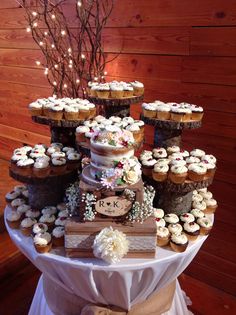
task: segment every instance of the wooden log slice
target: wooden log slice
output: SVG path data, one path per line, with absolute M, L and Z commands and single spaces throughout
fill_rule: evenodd
M 62 143 L 64 147 L 65 146 L 76 147 L 76 143 L 75 142 L 76 138 L 75 136 L 76 128 L 74 127 L 58 127 L 52 126 L 50 127 L 51 135 L 51 143 L 56 142 Z
M 142 101 L 144 96 L 143 95 L 141 96 L 135 96 L 128 98 L 114 99 L 116 98 L 103 99 L 96 97 L 90 97 L 89 95 L 88 100 L 91 102 L 97 105 L 104 105 L 108 107 L 115 106 L 129 106 L 132 104 L 138 103 Z
M 151 185 L 156 189 L 154 190 L 161 192 L 162 194 L 167 192 L 170 193 L 183 194 L 196 190 L 200 189 L 205 188 L 212 184 L 213 180 L 213 177 L 207 178 L 203 180 L 198 182 L 196 181 L 186 180 L 184 183 L 180 184 L 176 184 L 172 182 L 169 180 L 162 182 L 158 182 L 153 179 L 143 175 L 144 181 Z
M 170 192 L 165 192 L 157 193 L 157 202 L 158 203 L 153 206 L 163 209 L 166 213 L 174 213 L 178 215 L 188 212 L 191 210 L 192 202 L 192 197 L 193 193 L 192 191 L 184 194 L 177 194 Z
M 143 120 L 146 124 L 154 126 L 156 128 L 163 129 L 174 130 L 179 129 L 177 130 L 187 129 L 191 129 L 200 128 L 202 123 L 200 122 L 202 121 L 196 121 L 182 122 L 178 122 L 170 120 L 160 120 L 152 118 L 144 117 L 142 114 L 141 116 L 140 115 L 142 121 Z
M 32 116 L 32 120 L 37 123 L 51 126 L 56 127 L 71 128 L 75 128 L 82 124 L 85 121 L 83 120 L 64 120 L 66 119 L 59 120 L 55 120 L 48 118 L 50 117 L 42 116 Z
M 182 131 L 181 129 L 177 129 L 171 130 L 173 129 L 165 129 L 155 128 L 154 133 L 154 146 L 157 147 L 163 147 L 165 148 L 173 146 L 181 146 L 181 141 Z

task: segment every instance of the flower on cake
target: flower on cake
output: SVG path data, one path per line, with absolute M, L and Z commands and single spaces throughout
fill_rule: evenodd
M 124 179 L 126 183 L 130 184 L 134 184 L 138 181 L 139 177 L 139 176 L 134 170 L 130 170 L 130 171 L 125 173 L 124 175 Z
M 104 129 L 105 130 L 100 130 L 93 133 L 91 138 L 93 142 L 105 144 L 115 147 L 126 147 L 124 148 L 131 147 L 135 143 L 133 135 L 130 131 L 126 130 L 120 129 L 117 131 L 111 131 Z
M 95 237 L 94 242 L 92 248 L 93 248 L 93 252 L 95 257 L 100 258 L 109 263 L 116 263 L 120 261 L 128 252 L 129 246 L 129 242 L 127 239 L 126 235 L 124 233 L 117 230 L 113 230 L 113 229 L 114 228 L 110 227 L 109 228 L 105 228 Z

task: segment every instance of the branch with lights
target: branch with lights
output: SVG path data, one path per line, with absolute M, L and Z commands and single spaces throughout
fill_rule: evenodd
M 36 60 L 36 65 L 43 68 L 44 74 L 53 88 L 54 94 L 60 97 L 68 96 L 73 98 L 86 96 L 86 87 L 88 82 L 92 80 L 103 82 L 107 73 L 105 69 L 106 64 L 113 60 L 106 60 L 106 55 L 103 49 L 102 40 L 102 32 L 113 9 L 114 0 L 90 0 L 72 1 L 68 4 L 67 0 L 36 0 L 32 6 L 32 0 L 22 0 L 17 1 L 25 10 L 27 20 L 29 24 L 26 31 L 31 34 L 34 40 L 40 48 L 44 56 L 44 61 Z M 72 26 L 65 13 L 69 6 L 73 7 L 75 15 Z

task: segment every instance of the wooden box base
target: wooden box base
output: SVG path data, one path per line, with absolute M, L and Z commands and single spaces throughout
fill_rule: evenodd
M 156 251 L 156 226 L 155 222 L 152 218 L 148 218 L 143 224 L 137 223 L 128 223 L 124 224 L 107 219 L 96 219 L 96 221 L 90 222 L 80 222 L 73 218 L 66 223 L 65 230 L 65 245 L 66 255 L 69 257 L 89 258 L 93 257 L 93 251 L 92 247 L 95 236 L 104 228 L 108 227 L 112 227 L 126 234 L 127 238 L 129 241 L 129 251 L 126 257 L 129 258 L 154 258 Z

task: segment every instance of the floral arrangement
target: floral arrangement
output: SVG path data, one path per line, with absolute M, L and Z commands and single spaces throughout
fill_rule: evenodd
M 70 216 L 74 215 L 76 212 L 77 207 L 78 209 L 80 193 L 79 188 L 79 181 L 76 181 L 76 182 L 72 184 L 67 188 L 66 193 L 65 192 L 67 203 L 66 201 L 66 206 L 68 210 Z
M 84 221 L 93 221 L 95 219 L 96 211 L 94 210 L 94 206 L 96 203 L 97 198 L 96 197 L 94 194 L 90 193 L 83 193 L 82 196 L 81 201 L 85 203 L 85 206 Z
M 124 233 L 117 230 L 113 230 L 113 227 L 108 227 L 110 228 L 106 228 L 102 229 L 100 233 L 96 236 L 92 248 L 93 246 L 93 252 L 95 257 L 102 259 L 110 264 L 119 262 L 128 252 L 129 246 L 129 242 L 126 237 Z
M 110 131 L 105 129 L 103 130 L 94 131 L 94 132 L 91 139 L 95 143 L 99 143 L 115 147 L 126 147 L 124 148 L 132 147 L 135 143 L 133 135 L 130 131 L 121 129 L 122 128 L 119 128 L 115 131 Z
M 96 178 L 100 181 L 103 186 L 109 189 L 112 189 L 117 186 L 122 186 L 127 184 L 132 185 L 136 183 L 140 179 L 141 175 L 141 166 L 136 157 L 133 157 L 129 159 L 123 158 L 122 160 L 118 161 L 114 161 L 114 167 L 102 172 L 96 174 Z

